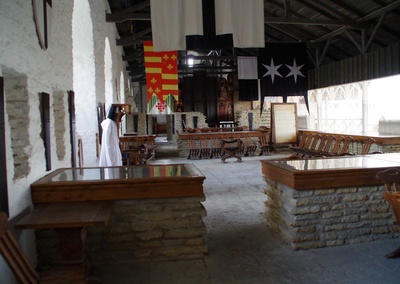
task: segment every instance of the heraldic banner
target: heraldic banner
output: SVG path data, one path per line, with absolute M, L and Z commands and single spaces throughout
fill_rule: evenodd
M 303 96 L 307 99 L 308 84 L 307 73 L 307 56 L 306 45 L 302 43 L 267 43 L 265 48 L 259 50 L 258 63 L 258 69 L 261 86 L 262 97 L 269 96 L 280 96 L 284 97 L 284 103 L 288 96 Z
M 178 55 L 177 51 L 158 52 L 154 52 L 152 41 L 145 41 L 144 44 L 145 69 L 146 73 L 147 95 L 147 114 L 168 114 L 173 113 L 174 108 L 174 104 L 178 99 L 178 76 L 177 63 Z

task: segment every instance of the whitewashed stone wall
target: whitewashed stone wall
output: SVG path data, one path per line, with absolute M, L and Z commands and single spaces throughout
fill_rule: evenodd
M 203 113 L 199 112 L 181 112 L 179 113 L 175 113 L 175 129 L 181 132 L 183 131 L 182 124 L 182 119 L 181 115 L 183 114 L 186 115 L 186 128 L 195 128 L 194 125 L 194 117 L 197 117 L 197 128 L 209 127 L 208 126 L 206 122 L 206 117 Z
M 77 121 L 77 127 L 85 130 L 85 134 L 76 138 L 84 138 L 83 142 L 85 159 L 85 166 L 93 166 L 97 164 L 97 138 L 98 134 L 96 112 L 97 103 L 105 102 L 104 50 L 105 38 L 109 38 L 112 56 L 112 77 L 118 81 L 113 86 L 112 94 L 114 102 L 121 102 L 124 91 L 119 90 L 119 101 L 117 99 L 116 85 L 121 81 L 121 71 L 125 82 L 128 82 L 125 65 L 121 58 L 122 48 L 115 45 L 115 39 L 119 37 L 114 24 L 105 22 L 105 14 L 109 9 L 107 0 L 90 0 L 52 1 L 52 16 L 48 50 L 42 50 L 38 43 L 33 14 L 32 1 L 20 0 L 1 0 L 0 5 L 0 76 L 4 77 L 5 89 L 5 121 L 8 194 L 10 217 L 13 218 L 32 205 L 30 193 L 30 184 L 47 174 L 43 139 L 41 137 L 41 123 L 39 93 L 44 92 L 50 94 L 51 156 L 52 170 L 71 166 L 71 149 L 69 137 L 69 119 L 67 100 L 67 91 L 76 89 L 74 84 L 72 21 L 74 6 L 78 7 L 83 3 L 89 7 L 89 15 L 86 19 L 92 20 L 93 43 L 90 52 L 93 56 L 93 73 L 91 93 L 75 93 L 76 97 L 92 96 L 93 100 L 81 100 L 85 103 L 81 107 L 94 115 L 90 116 L 90 121 Z M 18 239 L 23 245 L 25 252 L 34 266 L 36 262 L 33 233 L 25 230 L 20 232 Z M 11 280 L 6 283 L 13 283 L 11 273 L 0 257 L 0 274 L 2 279 Z M 86 56 L 85 50 L 81 50 L 79 55 Z
M 270 127 L 271 121 L 270 122 L 271 116 L 270 109 L 266 110 L 264 110 L 260 115 L 260 110 L 255 109 L 257 110 L 244 110 L 236 111 L 235 114 L 235 119 L 238 124 L 238 126 L 249 126 L 249 113 L 253 113 L 253 121 L 252 128 L 253 130 L 257 130 L 260 126 Z

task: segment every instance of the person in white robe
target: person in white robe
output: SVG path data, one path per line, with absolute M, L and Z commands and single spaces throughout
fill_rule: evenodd
M 107 117 L 101 124 L 103 131 L 102 133 L 101 146 L 99 165 L 101 167 L 122 166 L 122 157 L 119 142 L 117 122 L 119 118 L 120 120 L 125 113 L 119 111 L 121 109 L 112 105 L 108 108 Z

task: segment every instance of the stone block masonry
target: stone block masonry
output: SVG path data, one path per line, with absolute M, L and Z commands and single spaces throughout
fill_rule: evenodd
M 110 263 L 125 263 L 201 259 L 208 250 L 205 240 L 207 232 L 203 219 L 206 215 L 206 211 L 201 202 L 205 202 L 205 197 L 186 197 L 181 198 L 170 198 L 150 199 L 115 201 L 114 208 L 107 227 L 92 227 L 87 229 L 86 252 L 88 261 L 93 264 Z M 57 248 L 58 240 L 53 230 L 37 230 L 37 249 L 39 257 L 39 265 L 44 266 L 60 259 Z
M 394 220 L 389 206 L 381 195 L 386 190 L 381 186 L 337 188 L 314 190 L 296 190 L 265 177 L 266 185 L 265 192 L 268 197 L 266 204 L 266 220 L 269 227 L 278 234 L 295 249 L 307 249 L 343 245 L 399 237 L 400 235 L 398 226 L 394 225 Z

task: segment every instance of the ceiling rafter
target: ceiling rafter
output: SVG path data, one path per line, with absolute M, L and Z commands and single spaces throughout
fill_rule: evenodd
M 319 66 L 340 60 L 400 42 L 400 0 L 264 0 L 265 28 L 265 42 L 306 42 L 311 66 Z M 116 40 L 117 45 L 122 46 L 124 51 L 123 58 L 127 63 L 129 70 L 135 70 L 135 72 L 130 71 L 132 80 L 144 80 L 140 74 L 141 70 L 140 66 L 143 62 L 143 40 L 152 40 L 150 6 L 150 0 L 109 0 L 111 11 L 105 15 L 108 23 L 116 25 L 120 38 Z M 236 49 L 224 50 L 219 54 L 213 56 L 257 56 L 258 49 Z M 186 58 L 186 52 L 180 52 L 179 58 Z M 205 50 L 199 54 L 205 54 L 209 53 Z
M 315 59 L 311 57 L 312 61 L 318 63 L 314 66 L 319 66 L 326 55 L 335 61 L 338 59 L 328 54 L 326 50 L 330 45 L 331 41 L 323 46 L 325 52 L 322 52 L 320 55 L 321 45 L 319 44 L 308 44 L 313 42 L 311 39 L 315 38 L 315 34 L 307 33 L 307 39 L 303 38 L 300 42 L 308 42 L 307 47 L 315 50 Z M 317 28 L 325 33 L 330 31 L 326 27 L 317 25 Z M 303 4 L 303 5 L 311 10 L 315 9 L 312 5 L 311 8 L 306 2 L 297 0 Z M 336 48 L 348 57 L 349 55 L 345 48 Z M 328 19 L 332 17 L 324 11 L 317 8 L 316 9 L 320 12 L 324 14 Z M 293 12 L 293 15 L 300 19 L 303 16 L 298 13 Z M 271 1 L 271 4 L 280 7 L 280 4 L 275 1 Z M 352 44 L 348 39 L 343 39 L 345 43 L 349 45 Z M 297 30 L 302 28 L 298 25 L 296 25 Z M 284 28 L 280 27 L 279 31 L 284 31 Z M 292 33 L 289 33 L 289 36 L 293 35 L 294 31 L 292 29 Z M 277 29 L 276 25 L 272 26 Z M 294 37 L 296 40 L 297 38 L 295 35 Z

